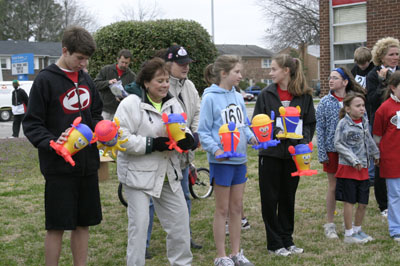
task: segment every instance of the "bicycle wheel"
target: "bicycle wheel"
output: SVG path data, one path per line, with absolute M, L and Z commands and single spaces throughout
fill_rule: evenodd
M 124 197 L 124 193 L 123 184 L 121 183 L 119 183 L 118 190 L 118 197 L 122 205 L 124 205 L 126 208 L 128 205 L 128 204 L 125 199 Z
M 209 176 L 209 170 L 206 168 L 198 168 L 197 171 L 197 177 L 194 184 L 192 185 L 189 181 L 189 189 L 191 194 L 193 198 L 199 199 L 203 199 L 208 197 L 211 196 L 211 195 L 213 191 L 213 187 L 210 183 Z

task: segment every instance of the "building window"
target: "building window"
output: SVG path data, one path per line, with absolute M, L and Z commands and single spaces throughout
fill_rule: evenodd
M 268 58 L 269 59 L 262 59 L 262 68 L 270 68 L 271 66 L 271 64 L 272 60 Z
M 54 64 L 58 61 L 57 60 L 56 58 L 49 58 L 48 61 L 48 66 L 52 64 Z
M 268 85 L 267 86 L 271 85 L 273 83 L 272 79 L 263 79 L 260 81 L 264 83 Z
M 11 58 L 7 58 L 4 57 L 0 58 L 0 62 L 2 70 L 3 69 L 9 69 L 11 68 L 10 59 Z
M 39 58 L 38 57 L 34 57 L 34 68 L 35 70 L 39 69 L 40 65 L 39 67 Z
M 354 53 L 355 49 L 361 46 L 366 46 L 367 36 L 366 1 L 342 0 L 332 0 L 331 32 L 332 44 L 331 51 L 332 55 L 331 56 L 332 60 L 331 65 L 332 68 L 344 66 L 350 69 L 354 66 Z

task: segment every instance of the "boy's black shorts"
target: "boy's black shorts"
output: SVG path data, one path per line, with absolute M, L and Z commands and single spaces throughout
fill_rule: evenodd
M 49 175 L 45 176 L 45 206 L 46 230 L 75 230 L 77 226 L 87 226 L 96 225 L 100 223 L 102 219 L 102 215 L 98 182 L 98 173 L 87 176 L 63 176 Z
M 337 178 L 335 195 L 337 201 L 342 201 L 347 202 L 352 204 L 359 203 L 367 205 L 369 200 L 369 180 L 357 180 L 345 178 Z

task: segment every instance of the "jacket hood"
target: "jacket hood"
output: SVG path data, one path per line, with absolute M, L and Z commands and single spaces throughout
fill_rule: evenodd
M 140 85 L 135 82 L 133 82 L 131 83 L 126 85 L 124 88 L 129 94 L 133 94 L 139 96 L 141 98 L 143 94 L 143 90 L 141 89 Z
M 203 93 L 203 97 L 207 94 L 211 93 L 226 94 L 231 93 L 235 93 L 236 91 L 234 87 L 233 86 L 231 90 L 227 90 L 223 88 L 222 88 L 215 84 L 212 84 L 211 86 L 206 89 L 205 90 Z

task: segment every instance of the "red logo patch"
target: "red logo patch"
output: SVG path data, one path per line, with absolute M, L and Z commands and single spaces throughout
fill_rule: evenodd
M 65 93 L 61 95 L 59 99 L 65 113 L 68 114 L 79 112 L 79 105 L 81 110 L 85 110 L 86 109 L 90 106 L 91 102 L 91 96 L 90 91 L 88 87 L 84 85 L 81 85 L 77 90 L 74 86 Z

